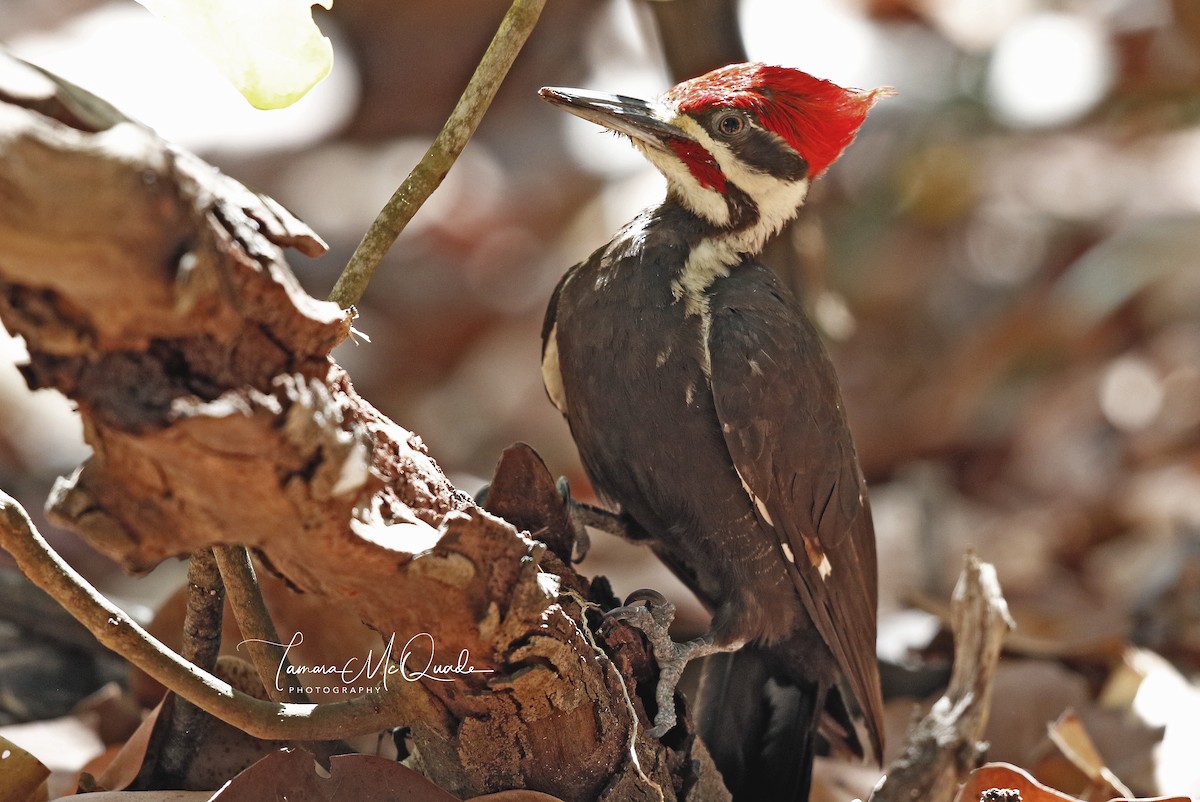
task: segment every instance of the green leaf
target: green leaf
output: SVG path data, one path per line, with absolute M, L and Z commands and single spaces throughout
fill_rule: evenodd
M 333 58 L 332 46 L 328 38 L 324 37 L 312 19 L 311 6 L 317 4 L 330 9 L 334 0 L 137 0 L 146 8 L 173 26 L 209 58 L 252 105 L 261 109 L 282 108 L 295 103 L 330 72 Z

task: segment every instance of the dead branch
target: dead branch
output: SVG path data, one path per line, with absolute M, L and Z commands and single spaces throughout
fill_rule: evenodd
M 280 689 L 274 680 L 278 672 L 288 676 L 291 664 L 286 650 L 277 645 L 282 643 L 263 598 L 249 553 L 244 546 L 217 545 L 212 550 L 226 588 L 233 613 L 254 667 L 269 697 L 275 702 L 307 703 L 309 699 L 303 691 L 290 686 Z
M 985 745 L 981 743 L 990 708 L 992 682 L 1005 636 L 1014 627 L 992 565 L 982 562 L 972 553 L 968 555 L 953 595 L 951 621 L 955 644 L 955 656 L 948 688 L 926 716 L 911 730 L 904 754 L 889 766 L 886 775 L 871 796 L 871 802 L 950 802 L 967 776 L 977 765 Z
M 242 693 L 223 681 L 189 663 L 155 639 L 118 608 L 106 600 L 52 550 L 16 501 L 0 490 L 0 545 L 13 556 L 21 570 L 90 630 L 101 643 L 139 667 L 149 675 L 213 715 L 259 738 L 308 740 L 331 739 L 354 731 L 362 735 L 385 727 L 396 718 L 395 710 L 385 710 L 371 697 L 325 705 L 273 705 Z
M 511 788 L 539 789 L 568 800 L 722 798 L 710 774 L 696 777 L 699 743 L 687 738 L 677 752 L 632 735 L 641 707 L 616 666 L 594 647 L 581 621 L 586 584 L 549 552 L 454 489 L 416 436 L 384 417 L 360 396 L 328 354 L 349 332 L 349 315 L 302 293 L 286 267 L 282 247 L 319 252 L 321 240 L 282 209 L 135 124 L 102 115 L 77 128 L 78 111 L 52 117 L 34 109 L 79 109 L 46 96 L 74 96 L 75 88 L 44 79 L 38 91 L 0 85 L 0 317 L 9 330 L 24 337 L 31 357 L 23 373 L 32 388 L 56 388 L 78 403 L 93 456 L 51 494 L 48 513 L 134 572 L 149 569 L 165 558 L 225 544 L 251 545 L 289 582 L 352 611 L 394 645 L 388 691 L 328 705 L 276 704 L 243 695 L 164 648 L 93 591 L 51 551 L 14 504 L 2 498 L 4 543 L 30 578 L 50 592 L 106 644 L 187 700 L 258 737 L 283 740 L 329 739 L 396 726 L 410 727 L 424 769 L 441 786 L 461 796 Z M 465 661 L 454 675 L 430 676 L 422 667 Z M 14 61 L 3 76 L 22 75 Z

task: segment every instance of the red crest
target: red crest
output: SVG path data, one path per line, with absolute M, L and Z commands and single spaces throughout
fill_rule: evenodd
M 764 127 L 783 138 L 809 165 L 809 177 L 815 178 L 822 174 L 850 144 L 864 121 L 870 108 L 879 97 L 892 94 L 892 90 L 884 88 L 867 91 L 848 89 L 795 69 L 756 63 L 744 63 L 725 66 L 679 84 L 666 94 L 665 99 L 681 113 L 696 113 L 715 107 L 731 107 L 744 109 L 756 115 Z

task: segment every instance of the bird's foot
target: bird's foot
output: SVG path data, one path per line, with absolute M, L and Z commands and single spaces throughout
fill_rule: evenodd
M 565 476 L 560 476 L 556 482 L 556 488 L 563 501 L 566 517 L 574 537 L 572 553 L 572 562 L 579 563 L 585 558 L 590 548 L 590 538 L 586 529 L 585 522 L 577 511 L 581 505 L 572 498 L 569 483 Z
M 623 606 L 610 611 L 609 615 L 625 622 L 643 632 L 649 642 L 659 669 L 659 678 L 655 694 L 657 709 L 653 728 L 647 732 L 651 737 L 660 738 L 677 724 L 675 690 L 689 661 L 715 652 L 728 651 L 739 646 L 719 646 L 714 643 L 712 635 L 708 634 L 685 642 L 675 642 L 670 638 L 669 629 L 675 614 L 676 607 L 657 591 L 642 589 L 630 594 Z
M 606 532 L 630 542 L 644 542 L 650 539 L 650 535 L 629 516 L 603 507 L 579 501 L 571 497 L 567 477 L 560 477 L 556 485 L 560 494 L 564 499 L 566 511 L 572 525 L 583 538 L 586 544 L 586 526 Z

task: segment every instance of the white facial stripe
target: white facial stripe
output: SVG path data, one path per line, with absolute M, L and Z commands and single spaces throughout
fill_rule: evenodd
M 757 224 L 744 232 L 740 238 L 743 251 L 759 252 L 768 238 L 774 235 L 787 223 L 795 217 L 807 194 L 809 183 L 807 179 L 792 182 L 782 181 L 757 172 L 755 182 L 763 186 L 746 189 L 749 179 L 739 177 L 730 181 L 745 191 L 754 199 L 759 211 L 759 220 Z M 742 171 L 747 176 L 752 174 Z
M 647 159 L 667 178 L 668 184 L 677 191 L 685 205 L 694 212 L 718 226 L 728 225 L 730 219 L 729 210 L 723 195 L 714 188 L 702 186 L 684 163 L 675 155 L 646 145 L 635 140 L 634 143 Z
M 742 163 L 727 145 L 714 139 L 695 119 L 687 115 L 677 115 L 669 121 L 692 137 L 712 155 L 729 183 L 737 187 L 751 199 L 758 209 L 759 219 L 755 225 L 731 238 L 730 245 L 739 253 L 757 253 L 768 238 L 776 233 L 795 216 L 806 197 L 809 186 L 807 178 L 794 181 L 782 180 Z M 722 199 L 725 224 L 729 221 L 729 212 Z M 718 222 L 713 216 L 704 215 L 714 222 Z M 685 194 L 685 198 L 691 206 L 691 198 Z M 693 206 L 693 210 L 705 214 L 701 210 Z M 698 185 L 692 177 L 693 184 Z
M 691 137 L 711 154 L 728 182 L 746 194 L 758 209 L 758 218 L 753 225 L 735 232 L 721 233 L 697 243 L 679 275 L 670 283 L 675 300 L 684 303 L 686 315 L 699 315 L 703 348 L 702 366 L 707 376 L 711 369 L 708 339 L 711 327 L 711 319 L 708 292 L 714 281 L 729 274 L 729 269 L 746 255 L 759 253 L 766 240 L 796 215 L 806 196 L 809 184 L 807 180 L 785 181 L 748 166 L 737 159 L 729 147 L 711 137 L 695 119 L 687 115 L 675 115 L 668 121 Z M 730 226 L 731 214 L 725 194 L 709 187 L 704 187 L 677 156 L 635 141 L 641 151 L 664 174 L 673 190 L 686 206 L 718 227 Z
M 767 239 L 775 234 L 788 222 L 796 216 L 807 195 L 809 184 L 807 178 L 794 181 L 782 180 L 753 168 L 738 160 L 729 147 L 723 143 L 710 140 L 711 144 L 705 143 L 730 182 L 749 196 L 757 207 L 759 218 L 755 225 L 737 235 L 739 248 L 746 252 L 758 252 Z

